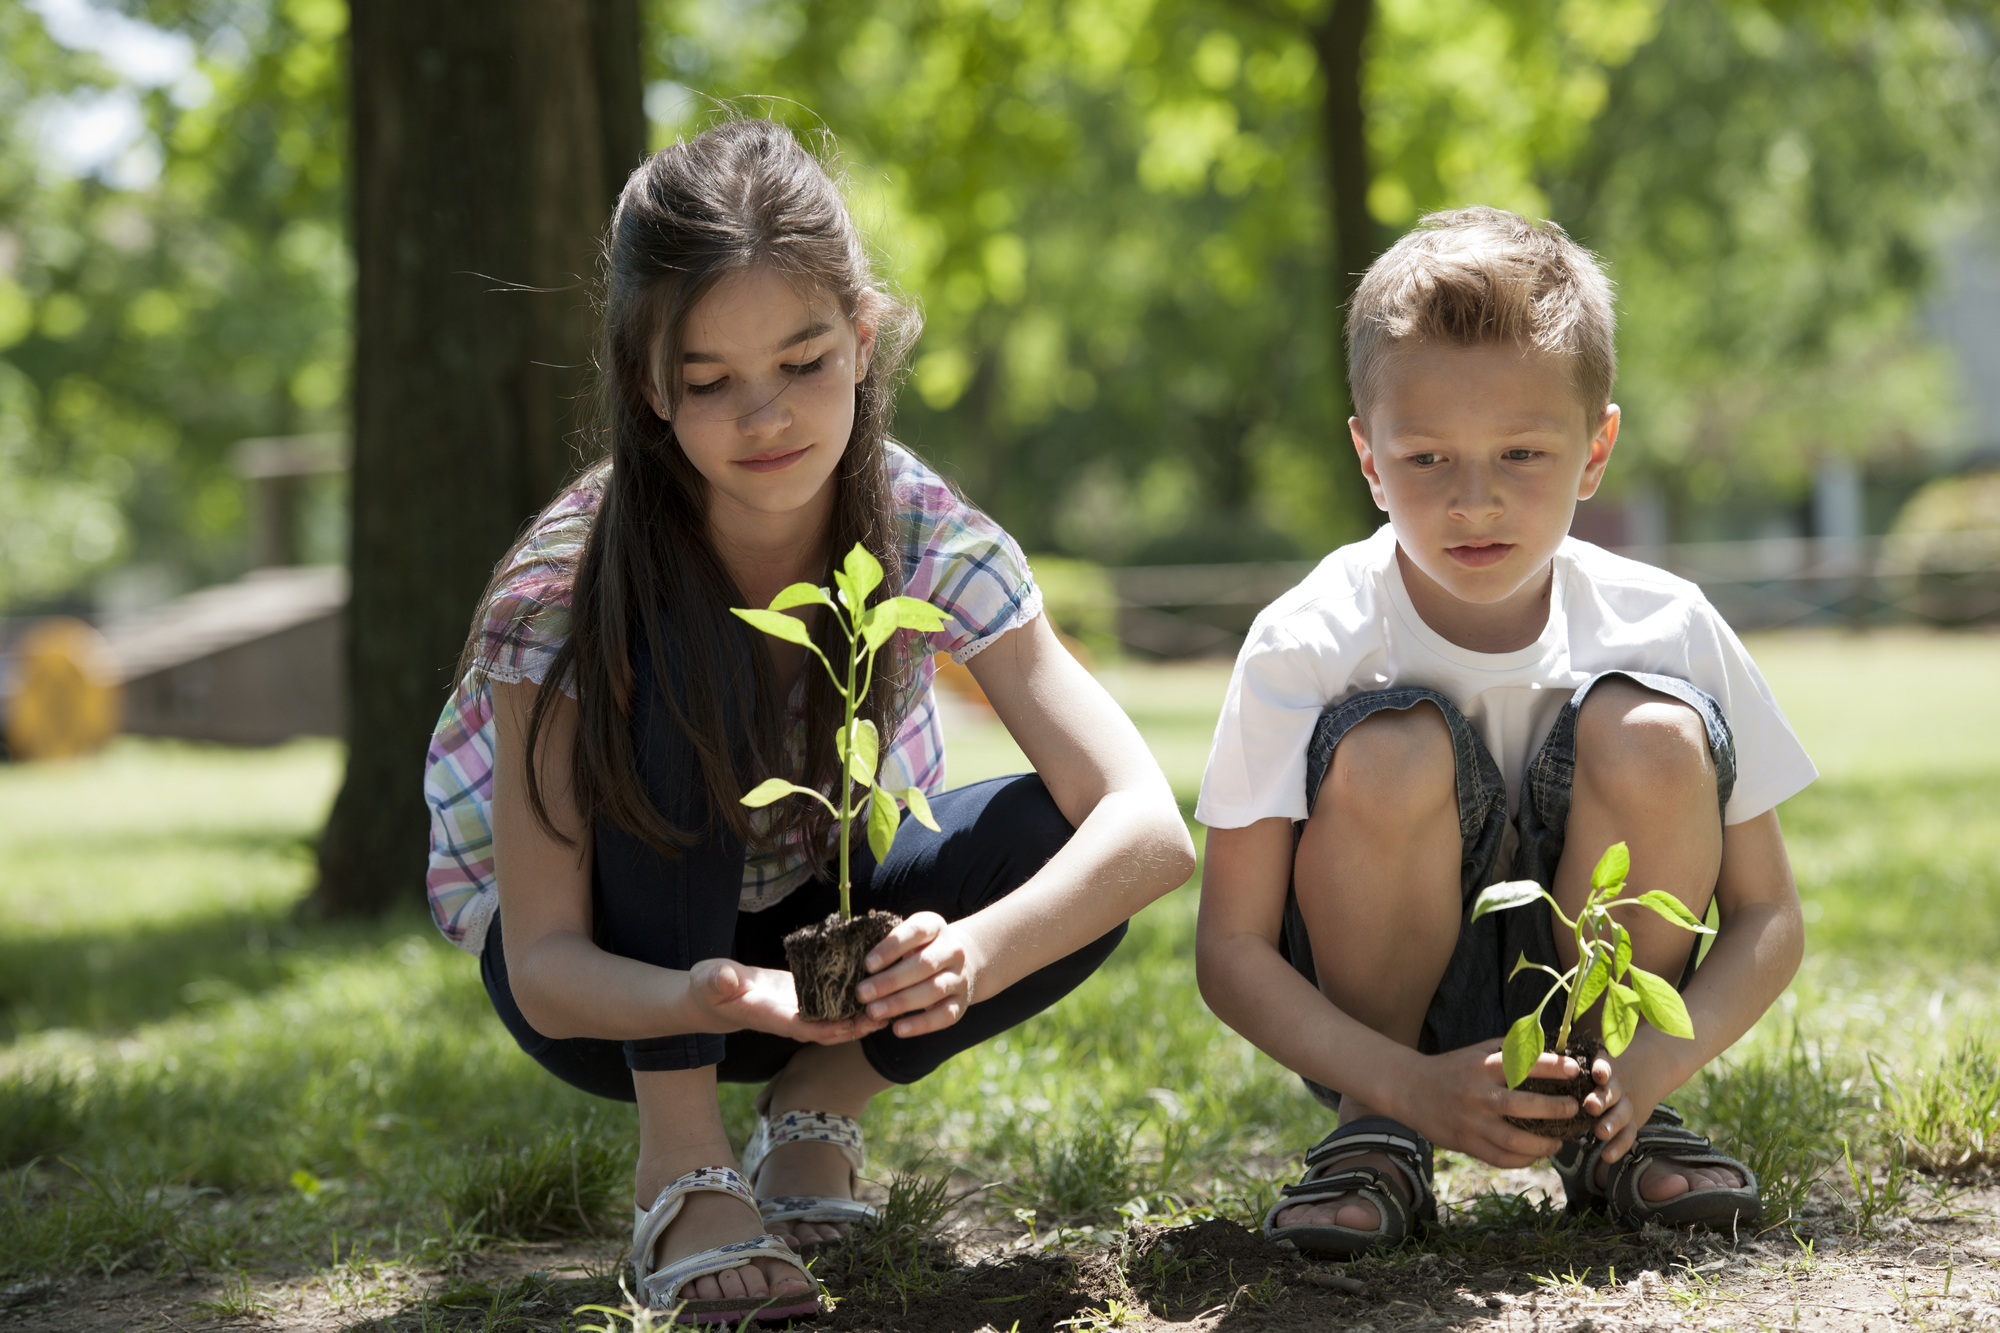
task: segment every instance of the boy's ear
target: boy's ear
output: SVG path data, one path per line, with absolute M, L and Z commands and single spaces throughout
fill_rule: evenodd
M 1369 486 L 1374 503 L 1385 513 L 1388 509 L 1385 494 L 1375 462 L 1373 452 L 1366 438 L 1364 425 L 1359 417 L 1349 417 L 1348 424 L 1352 441 L 1357 454 L 1362 472 Z
M 1577 499 L 1588 500 L 1598 489 L 1613 451 L 1621 422 L 1621 410 L 1615 403 L 1606 405 L 1590 442 L 1590 452 L 1579 482 Z

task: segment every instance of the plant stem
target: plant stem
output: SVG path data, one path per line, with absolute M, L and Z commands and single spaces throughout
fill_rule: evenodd
M 843 750 L 847 753 L 841 760 L 838 784 L 841 793 L 839 831 L 839 908 L 841 922 L 851 920 L 850 832 L 853 809 L 852 753 L 855 739 L 854 722 L 857 706 L 855 695 L 855 671 L 861 640 L 858 630 L 859 613 L 850 611 L 848 632 L 849 642 L 847 683 L 844 691 L 845 713 Z

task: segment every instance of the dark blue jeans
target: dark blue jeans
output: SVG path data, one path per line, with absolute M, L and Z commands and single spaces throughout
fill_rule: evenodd
M 1461 842 L 1461 910 L 1467 914 L 1482 888 L 1504 879 L 1531 879 L 1550 889 L 1563 852 L 1575 774 L 1577 717 L 1589 692 L 1605 678 L 1619 676 L 1690 705 L 1704 720 L 1717 777 L 1718 823 L 1733 791 L 1737 763 L 1728 723 L 1715 699 L 1686 681 L 1647 673 L 1615 671 L 1594 676 L 1575 691 L 1529 764 L 1516 826 L 1520 836 L 1510 872 L 1503 874 L 1500 862 L 1508 816 L 1506 787 L 1496 762 L 1471 724 L 1448 698 L 1425 687 L 1399 687 L 1357 694 L 1323 711 L 1307 751 L 1306 798 L 1309 816 L 1340 739 L 1373 713 L 1433 703 L 1445 717 L 1454 747 Z M 1546 973 L 1528 972 L 1507 981 L 1516 957 L 1559 968 L 1547 905 L 1540 902 L 1462 923 L 1454 952 L 1429 1006 L 1418 1048 L 1429 1054 L 1456 1049 L 1502 1035 L 1515 1017 L 1531 1012 L 1547 990 Z M 1318 985 L 1311 944 L 1294 888 L 1288 895 L 1280 950 L 1297 971 Z M 1337 1107 L 1338 1094 L 1306 1079 L 1307 1087 L 1323 1102 Z M 1551 1041 L 1560 1018 L 1552 1009 L 1544 1013 Z M 1692 945 L 1682 984 L 1697 956 Z

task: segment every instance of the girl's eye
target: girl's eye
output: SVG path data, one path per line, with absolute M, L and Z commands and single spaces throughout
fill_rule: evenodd
M 788 373 L 801 376 L 814 373 L 822 369 L 825 358 L 825 353 L 808 363 L 784 366 L 783 369 Z
M 699 396 L 713 394 L 721 391 L 727 382 L 727 376 L 701 384 L 687 383 L 684 390 L 689 394 Z

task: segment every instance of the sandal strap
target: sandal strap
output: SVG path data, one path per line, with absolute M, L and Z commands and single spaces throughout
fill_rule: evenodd
M 1744 1162 L 1714 1147 L 1710 1140 L 1677 1123 L 1657 1123 L 1651 1119 L 1639 1132 L 1632 1150 L 1607 1169 L 1604 1208 L 1611 1220 L 1621 1225 L 1642 1226 L 1648 1217 L 1687 1209 L 1697 1199 L 1703 1211 L 1732 1199 L 1741 1205 L 1739 1211 L 1754 1216 L 1761 1200 L 1756 1176 Z M 1692 1167 L 1723 1167 L 1739 1173 L 1745 1183 L 1735 1187 L 1714 1187 L 1656 1202 L 1642 1198 L 1640 1184 L 1646 1166 L 1656 1160 Z
M 1280 1196 L 1264 1217 L 1263 1235 L 1272 1240 L 1290 1240 L 1304 1248 L 1318 1248 L 1309 1242 L 1325 1245 L 1332 1239 L 1359 1243 L 1351 1248 L 1393 1247 L 1407 1239 L 1413 1228 L 1411 1207 L 1385 1173 L 1373 1166 L 1356 1166 L 1280 1188 Z M 1379 1218 L 1374 1229 L 1364 1230 L 1327 1222 L 1278 1225 L 1278 1213 L 1296 1206 L 1330 1201 L 1343 1196 L 1355 1197 L 1375 1207 Z
M 1319 1184 L 1341 1162 L 1362 1153 L 1381 1152 L 1404 1177 L 1409 1187 L 1409 1208 L 1419 1219 L 1433 1220 L 1436 1210 L 1433 1186 L 1433 1147 L 1426 1138 L 1398 1122 L 1383 1116 L 1362 1117 L 1329 1133 L 1305 1155 L 1306 1172 L 1300 1186 Z
M 752 1239 L 718 1246 L 686 1257 L 645 1276 L 641 1284 L 646 1303 L 654 1309 L 670 1308 L 678 1302 L 678 1293 L 690 1282 L 701 1277 L 748 1266 L 760 1258 L 789 1264 L 817 1288 L 817 1281 L 787 1243 L 778 1237 L 766 1234 Z
M 838 1224 L 880 1222 L 880 1211 L 874 1207 L 854 1199 L 825 1196 L 776 1196 L 759 1199 L 759 1209 L 766 1223 L 799 1222 Z
M 831 1112 L 792 1110 L 774 1116 L 760 1115 L 743 1151 L 741 1169 L 743 1176 L 754 1186 L 760 1168 L 772 1150 L 789 1143 L 807 1141 L 830 1143 L 839 1148 L 856 1177 L 866 1169 L 865 1140 L 859 1123 L 853 1118 Z
M 649 1210 L 635 1207 L 633 1245 L 629 1258 L 642 1283 L 647 1281 L 652 1254 L 661 1235 L 679 1213 L 688 1195 L 697 1192 L 725 1193 L 757 1211 L 758 1204 L 748 1182 L 736 1171 L 727 1167 L 702 1167 L 685 1174 L 664 1187 Z

